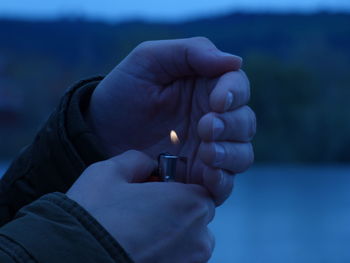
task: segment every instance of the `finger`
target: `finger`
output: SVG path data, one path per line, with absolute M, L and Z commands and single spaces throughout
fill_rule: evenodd
M 203 37 L 194 37 L 194 38 L 170 40 L 152 41 L 143 42 L 135 49 L 131 53 L 118 67 L 124 71 L 128 70 L 132 74 L 131 70 L 134 72 L 140 72 L 141 76 L 148 76 L 149 80 L 161 84 L 167 84 L 175 79 L 182 77 L 196 75 L 207 77 L 213 77 L 218 76 L 226 72 L 237 70 L 241 67 L 242 61 L 240 57 L 219 51 L 211 41 Z M 130 61 L 136 68 L 130 70 Z
M 134 183 L 145 182 L 149 177 L 156 167 L 156 162 L 144 153 L 135 150 L 131 150 L 102 162 L 103 165 L 108 166 L 113 176 L 118 176 L 119 180 L 124 181 L 130 183 Z
M 211 254 L 212 254 L 215 248 L 216 243 L 215 236 L 212 231 L 208 228 L 207 229 L 208 237 L 210 249 L 211 250 Z
M 208 224 L 214 219 L 215 215 L 215 204 L 211 196 L 210 192 L 204 187 L 200 185 L 187 185 L 191 187 L 189 188 L 192 192 L 196 194 L 194 198 L 193 196 L 192 204 L 190 208 L 192 211 L 198 210 L 203 216 L 205 224 Z
M 249 81 L 245 73 L 241 70 L 237 71 L 229 72 L 220 77 L 215 87 L 211 93 L 209 98 L 210 104 L 211 109 L 216 112 L 223 112 L 231 110 L 247 104 L 250 98 L 250 86 Z
M 201 142 L 199 149 L 199 155 L 202 161 L 207 165 L 212 168 L 224 169 L 229 171 L 233 173 L 240 173 L 244 171 L 250 167 L 254 160 L 254 156 L 253 149 L 251 143 L 247 143 L 217 142 Z
M 212 112 L 205 115 L 201 118 L 198 124 L 198 133 L 201 139 L 206 142 L 213 141 L 228 141 L 243 142 L 247 142 L 251 141 L 256 132 L 256 119 L 255 114 L 249 106 L 244 106 L 230 112 L 220 113 L 222 114 Z
M 233 189 L 235 175 L 221 169 L 213 169 L 208 167 L 204 170 L 203 179 L 203 186 L 207 188 L 207 189 L 211 194 L 215 203 L 216 206 L 220 206 L 230 195 Z
M 215 247 L 215 237 L 211 230 L 207 227 L 205 229 L 201 230 L 200 234 L 198 236 L 198 249 L 195 249 L 191 259 L 189 262 L 208 262 L 211 257 Z

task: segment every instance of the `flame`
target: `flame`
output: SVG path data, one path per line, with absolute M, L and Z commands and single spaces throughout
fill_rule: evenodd
M 180 141 L 175 131 L 173 130 L 171 130 L 170 135 L 171 142 L 174 144 L 179 144 L 180 142 Z

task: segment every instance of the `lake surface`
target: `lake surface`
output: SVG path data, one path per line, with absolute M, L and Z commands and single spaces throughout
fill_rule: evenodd
M 230 199 L 221 207 L 217 211 L 217 216 L 211 226 L 217 238 L 217 246 L 213 257 L 210 263 L 223 263 L 227 262 L 248 263 L 295 263 L 341 263 L 350 262 L 350 167 L 332 166 L 294 166 L 263 166 L 255 167 L 246 173 L 237 177 L 235 190 Z
M 271 166 L 256 166 L 244 174 L 237 176 L 233 194 L 225 204 L 217 209 L 216 217 L 210 226 L 216 237 L 216 248 L 210 263 L 350 263 L 350 166 Z M 0 164 L 0 176 L 6 166 Z

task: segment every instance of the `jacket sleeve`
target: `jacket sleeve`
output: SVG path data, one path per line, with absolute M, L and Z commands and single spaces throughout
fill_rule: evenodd
M 95 262 L 116 263 L 130 263 L 132 262 L 127 255 L 119 245 L 100 224 L 75 202 L 67 198 L 64 194 L 58 193 L 55 193 L 46 195 L 20 210 L 17 214 L 15 219 L 0 228 L 0 262 L 5 263 L 44 263 L 48 262 L 53 263 L 59 263 L 63 262 L 68 263 L 79 262 L 90 263 Z
M 102 78 L 98 77 L 80 82 L 68 90 L 57 107 L 29 146 L 24 149 L 12 163 L 0 182 L 0 262 L 114 262 L 127 263 L 132 262 L 120 246 L 86 211 L 63 194 L 47 194 L 55 192 L 65 193 L 89 164 L 105 159 L 104 151 L 99 146 L 97 139 L 84 122 L 83 112 L 87 109 L 92 92 Z
M 83 113 L 86 109 L 92 92 L 102 78 L 98 77 L 87 80 L 78 83 L 68 90 L 57 107 L 37 135 L 32 144 L 25 148 L 12 163 L 0 182 L 0 226 L 11 220 L 19 209 L 46 194 L 53 192 L 61 192 L 65 193 L 89 164 L 105 159 L 103 152 L 98 145 L 97 139 L 84 122 Z

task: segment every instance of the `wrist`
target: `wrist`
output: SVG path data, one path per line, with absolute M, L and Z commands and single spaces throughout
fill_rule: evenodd
M 86 125 L 95 138 L 95 142 L 97 146 L 104 154 L 106 159 L 124 152 L 124 150 L 118 148 L 119 143 L 116 142 L 117 134 L 112 132 L 119 129 L 113 125 L 113 122 L 109 121 L 111 119 L 108 109 L 109 108 L 103 100 L 99 98 L 97 90 L 99 87 L 98 85 L 90 96 L 88 105 L 83 109 L 82 114 L 83 118 Z
M 106 140 L 105 141 L 106 135 L 102 132 L 105 130 L 101 127 L 105 126 L 102 123 L 98 122 L 97 116 L 96 115 L 91 108 L 91 100 L 89 105 L 84 112 L 82 112 L 83 117 L 86 124 L 90 130 L 95 136 L 97 140 L 96 141 L 97 144 L 100 149 L 105 153 L 107 158 L 111 157 L 113 155 L 112 152 L 112 146 L 111 148 Z
M 85 165 L 87 165 L 106 159 L 107 154 L 101 145 L 100 141 L 92 130 L 91 125 L 87 123 L 87 119 L 85 117 L 89 107 L 91 98 L 94 91 L 101 81 L 103 77 L 95 77 L 97 78 L 92 78 L 79 82 L 76 86 L 76 88 L 72 94 L 65 113 L 66 118 L 64 125 L 69 141 L 79 157 Z

